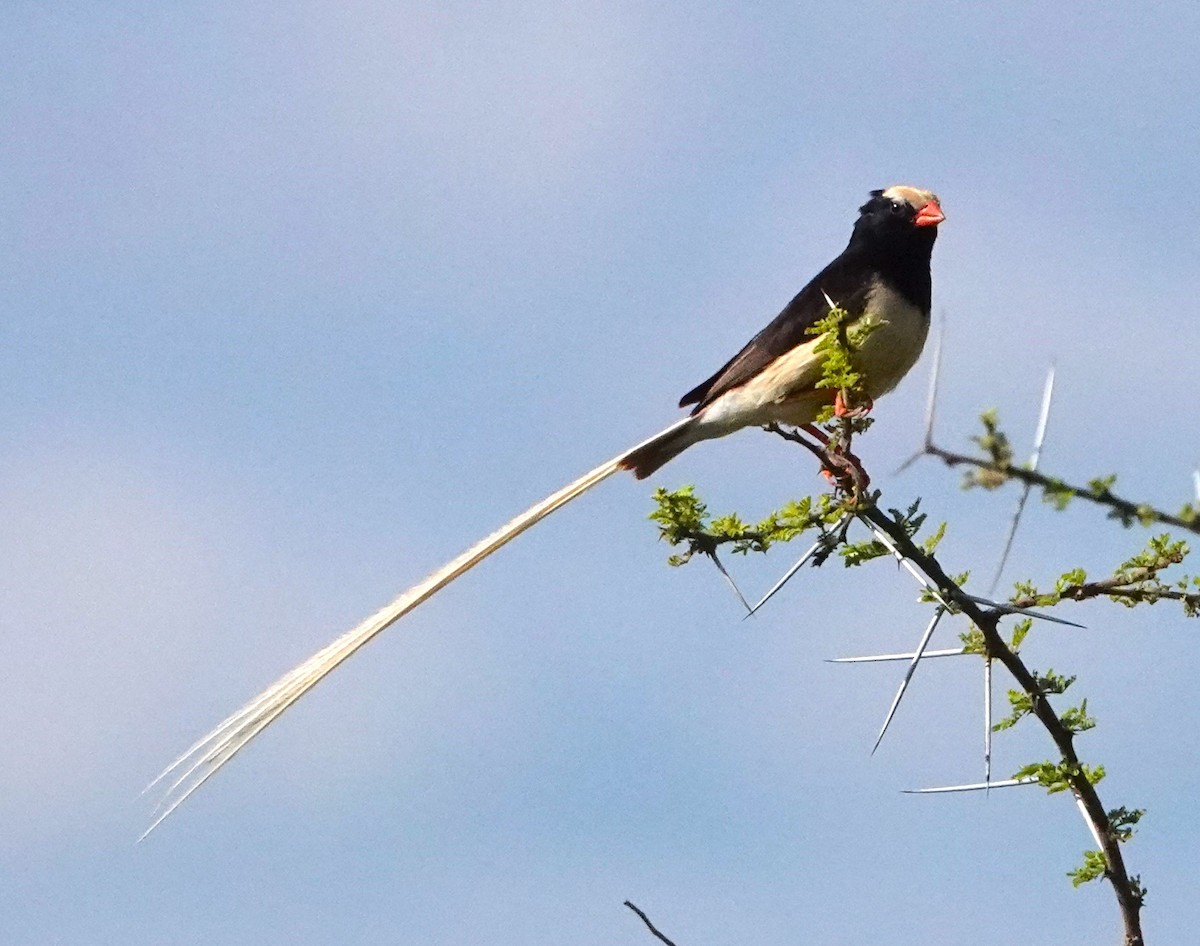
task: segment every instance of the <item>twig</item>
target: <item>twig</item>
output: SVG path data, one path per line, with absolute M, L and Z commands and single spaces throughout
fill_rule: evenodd
M 925 447 L 925 454 L 941 459 L 948 467 L 967 465 L 1028 484 L 1056 494 L 1067 495 L 1110 508 L 1116 518 L 1124 522 L 1156 522 L 1200 534 L 1200 516 L 1190 519 L 1185 519 L 1143 503 L 1137 503 L 1116 495 L 1106 487 L 1098 489 L 1073 485 L 1026 468 L 1007 463 L 1000 463 L 944 449 L 934 444 Z
M 667 946 L 675 946 L 675 944 L 656 928 L 644 912 L 630 901 L 626 900 L 623 904 L 637 914 L 652 934 Z
M 762 427 L 768 432 L 773 433 L 788 441 L 799 444 L 810 452 L 827 467 L 827 457 L 823 446 L 813 443 L 801 434 L 798 430 L 784 427 L 777 423 L 773 422 Z
M 800 430 L 786 428 L 775 422 L 762 426 L 764 430 L 776 434 L 786 440 L 799 444 L 809 451 L 820 461 L 823 473 L 827 474 L 840 490 L 857 501 L 865 495 L 869 484 L 859 462 L 850 451 L 853 431 L 848 425 L 848 418 L 843 416 L 841 429 L 830 442 L 819 429 L 810 424 L 802 429 L 824 441 L 819 445 L 811 442 L 801 434 Z
M 1014 608 L 1024 608 L 1034 605 L 1047 606 L 1044 598 L 1051 597 L 1066 600 L 1080 601 L 1101 597 L 1108 597 L 1138 602 L 1152 602 L 1163 599 L 1180 601 L 1195 607 L 1200 607 L 1200 593 L 1187 592 L 1167 587 L 1143 588 L 1140 583 L 1148 580 L 1155 579 L 1159 570 L 1146 567 L 1140 567 L 1101 580 L 1067 585 L 1061 590 L 1042 596 L 1027 596 L 1016 599 L 1011 603 Z
M 1002 663 L 1030 699 L 1032 711 L 1053 740 L 1065 764 L 1066 778 L 1089 827 L 1099 842 L 1106 862 L 1105 874 L 1114 888 L 1125 930 L 1125 946 L 1142 946 L 1144 941 L 1140 925 L 1141 895 L 1129 876 L 1118 841 L 1113 832 L 1107 813 L 1074 748 L 1074 734 L 1059 718 L 1033 675 L 1014 651 L 1010 649 L 998 631 L 998 623 L 1002 615 L 996 610 L 982 608 L 949 577 L 935 558 L 927 554 L 912 541 L 899 523 L 873 507 L 858 511 L 859 515 L 888 534 L 898 551 L 917 568 L 938 588 L 941 597 L 950 599 L 979 629 L 983 636 L 986 654 Z

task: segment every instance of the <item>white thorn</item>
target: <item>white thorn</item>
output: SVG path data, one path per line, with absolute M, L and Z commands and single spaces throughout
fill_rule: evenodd
M 898 475 L 904 472 L 918 460 L 926 455 L 924 447 L 915 452 L 899 466 L 893 471 L 893 475 Z
M 710 551 L 709 556 L 742 605 L 750 612 L 750 606 L 733 579 L 729 574 L 719 559 L 715 551 Z
M 935 417 L 945 330 L 945 320 L 943 316 L 936 334 L 932 368 L 928 390 L 925 414 L 924 447 L 929 448 L 933 443 L 933 429 Z
M 926 453 L 933 445 L 933 432 L 945 329 L 944 316 L 934 340 L 934 350 L 925 408 L 923 441 L 922 446 L 898 467 L 892 475 L 898 475 L 906 470 Z
M 861 519 L 872 531 L 880 543 L 884 545 L 904 568 L 910 572 L 916 579 L 944 608 L 951 609 L 949 605 L 941 594 L 938 588 L 923 575 L 910 560 L 901 553 L 892 542 L 889 536 L 868 519 Z
M 1037 470 L 1046 435 L 1054 390 L 1056 369 L 1053 363 L 1049 369 L 1044 386 L 1043 395 L 1035 441 L 1035 447 L 1030 462 L 1030 469 Z
M 985 606 L 1005 614 L 1018 614 L 1041 620 L 1078 628 L 1085 628 L 1084 625 L 1027 608 L 1017 607 L 1004 602 L 1000 602 L 984 597 L 974 595 L 963 592 L 964 596 L 975 603 Z
M 1036 429 L 1033 452 L 1029 464 L 1030 471 L 1037 471 L 1046 436 L 1055 383 L 1055 367 L 1051 364 L 1045 382 L 1038 424 Z M 1029 482 L 1023 484 L 1010 524 L 1000 558 L 988 594 L 994 594 L 997 588 L 1012 547 L 1032 486 Z
M 791 566 L 759 602 L 749 609 L 746 617 L 751 616 L 782 588 L 787 581 L 791 579 L 798 570 L 805 565 L 822 545 L 823 540 L 817 540 L 795 564 Z
M 1037 784 L 1037 778 L 1023 778 L 989 782 L 918 789 L 902 790 L 906 794 L 930 794 L 977 791 L 986 791 L 994 789 Z
M 1098 849 L 1102 851 L 1105 847 L 1098 827 L 1092 820 L 1089 815 L 1085 804 L 1082 798 L 1076 794 L 1075 800 L 1083 818 L 1089 829 L 1096 844 Z
M 871 752 L 872 755 L 878 748 L 896 712 L 911 679 L 930 639 L 936 627 L 944 613 L 944 609 L 938 608 L 929 623 L 912 657 L 905 675 L 895 696 Z
M 899 551 L 887 535 L 873 523 L 865 518 L 861 520 L 872 530 L 876 537 L 937 601 L 947 609 L 951 607 L 934 584 L 927 579 L 912 562 Z M 1080 628 L 1085 626 L 1068 620 L 974 595 L 962 591 L 962 595 L 973 602 L 986 606 L 1007 614 L 1019 614 L 1054 623 Z
M 916 655 L 912 653 L 902 653 L 900 654 L 892 654 L 831 658 L 826 658 L 825 663 L 856 663 L 885 662 L 911 660 Z M 927 651 L 922 655 L 922 659 L 929 659 L 938 657 L 959 656 L 967 655 L 969 652 L 962 648 Z
M 993 734 L 992 713 L 992 659 L 989 655 L 984 661 L 984 745 L 985 783 L 991 786 L 991 765 Z

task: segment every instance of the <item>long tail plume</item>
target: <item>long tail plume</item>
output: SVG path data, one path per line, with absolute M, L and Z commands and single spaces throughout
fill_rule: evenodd
M 174 776 L 156 812 L 157 817 L 139 840 L 146 837 L 254 738 L 352 654 L 393 623 L 532 526 L 625 467 L 625 460 L 638 451 L 670 436 L 694 421 L 688 417 L 592 470 L 525 511 L 294 668 L 184 752 L 151 783 L 147 790 Z

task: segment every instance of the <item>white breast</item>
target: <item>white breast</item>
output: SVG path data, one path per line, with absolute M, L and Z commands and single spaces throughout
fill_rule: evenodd
M 697 439 L 722 436 L 742 427 L 778 422 L 799 426 L 813 422 L 832 397 L 831 391 L 814 387 L 821 377 L 821 360 L 813 350 L 818 339 L 814 338 L 773 360 L 748 381 L 726 392 L 705 408 L 698 418 L 692 435 Z M 871 292 L 857 325 L 867 321 L 876 326 L 862 343 L 854 359 L 865 378 L 867 392 L 873 400 L 893 389 L 919 359 L 928 331 L 929 321 L 920 309 L 880 283 Z
M 892 390 L 916 363 L 920 357 L 929 329 L 929 317 L 898 293 L 882 284 L 877 284 L 868 297 L 863 317 L 859 320 L 876 326 L 864 341 L 855 359 L 865 377 L 865 385 L 870 396 L 874 399 Z

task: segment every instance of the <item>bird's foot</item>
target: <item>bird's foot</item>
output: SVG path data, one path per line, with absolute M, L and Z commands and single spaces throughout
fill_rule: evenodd
M 834 448 L 825 452 L 824 458 L 825 463 L 820 474 L 832 485 L 839 486 L 848 491 L 862 496 L 870 485 L 870 478 L 863 466 L 861 461 L 855 454 Z
M 814 424 L 802 425 L 800 429 L 811 436 L 824 446 L 828 447 L 830 443 L 830 438 L 821 428 Z
M 864 393 L 862 403 L 847 404 L 843 397 L 843 393 L 840 389 L 835 395 L 834 406 L 834 416 L 840 418 L 844 417 L 854 419 L 862 418 L 868 415 L 873 407 L 873 400 Z
M 871 481 L 859 458 L 815 425 L 804 425 L 798 430 L 787 430 L 777 424 L 767 424 L 765 429 L 802 446 L 813 454 L 821 463 L 821 474 L 832 485 L 839 487 L 847 493 L 858 496 L 864 495 Z M 814 438 L 818 443 L 813 443 L 801 435 L 800 430 Z
M 848 491 L 857 490 L 860 494 L 865 492 L 870 483 L 870 479 L 858 457 L 833 440 L 816 425 L 806 425 L 800 428 L 820 442 L 824 448 L 818 455 L 823 464 L 820 474 L 832 485 L 840 485 Z

